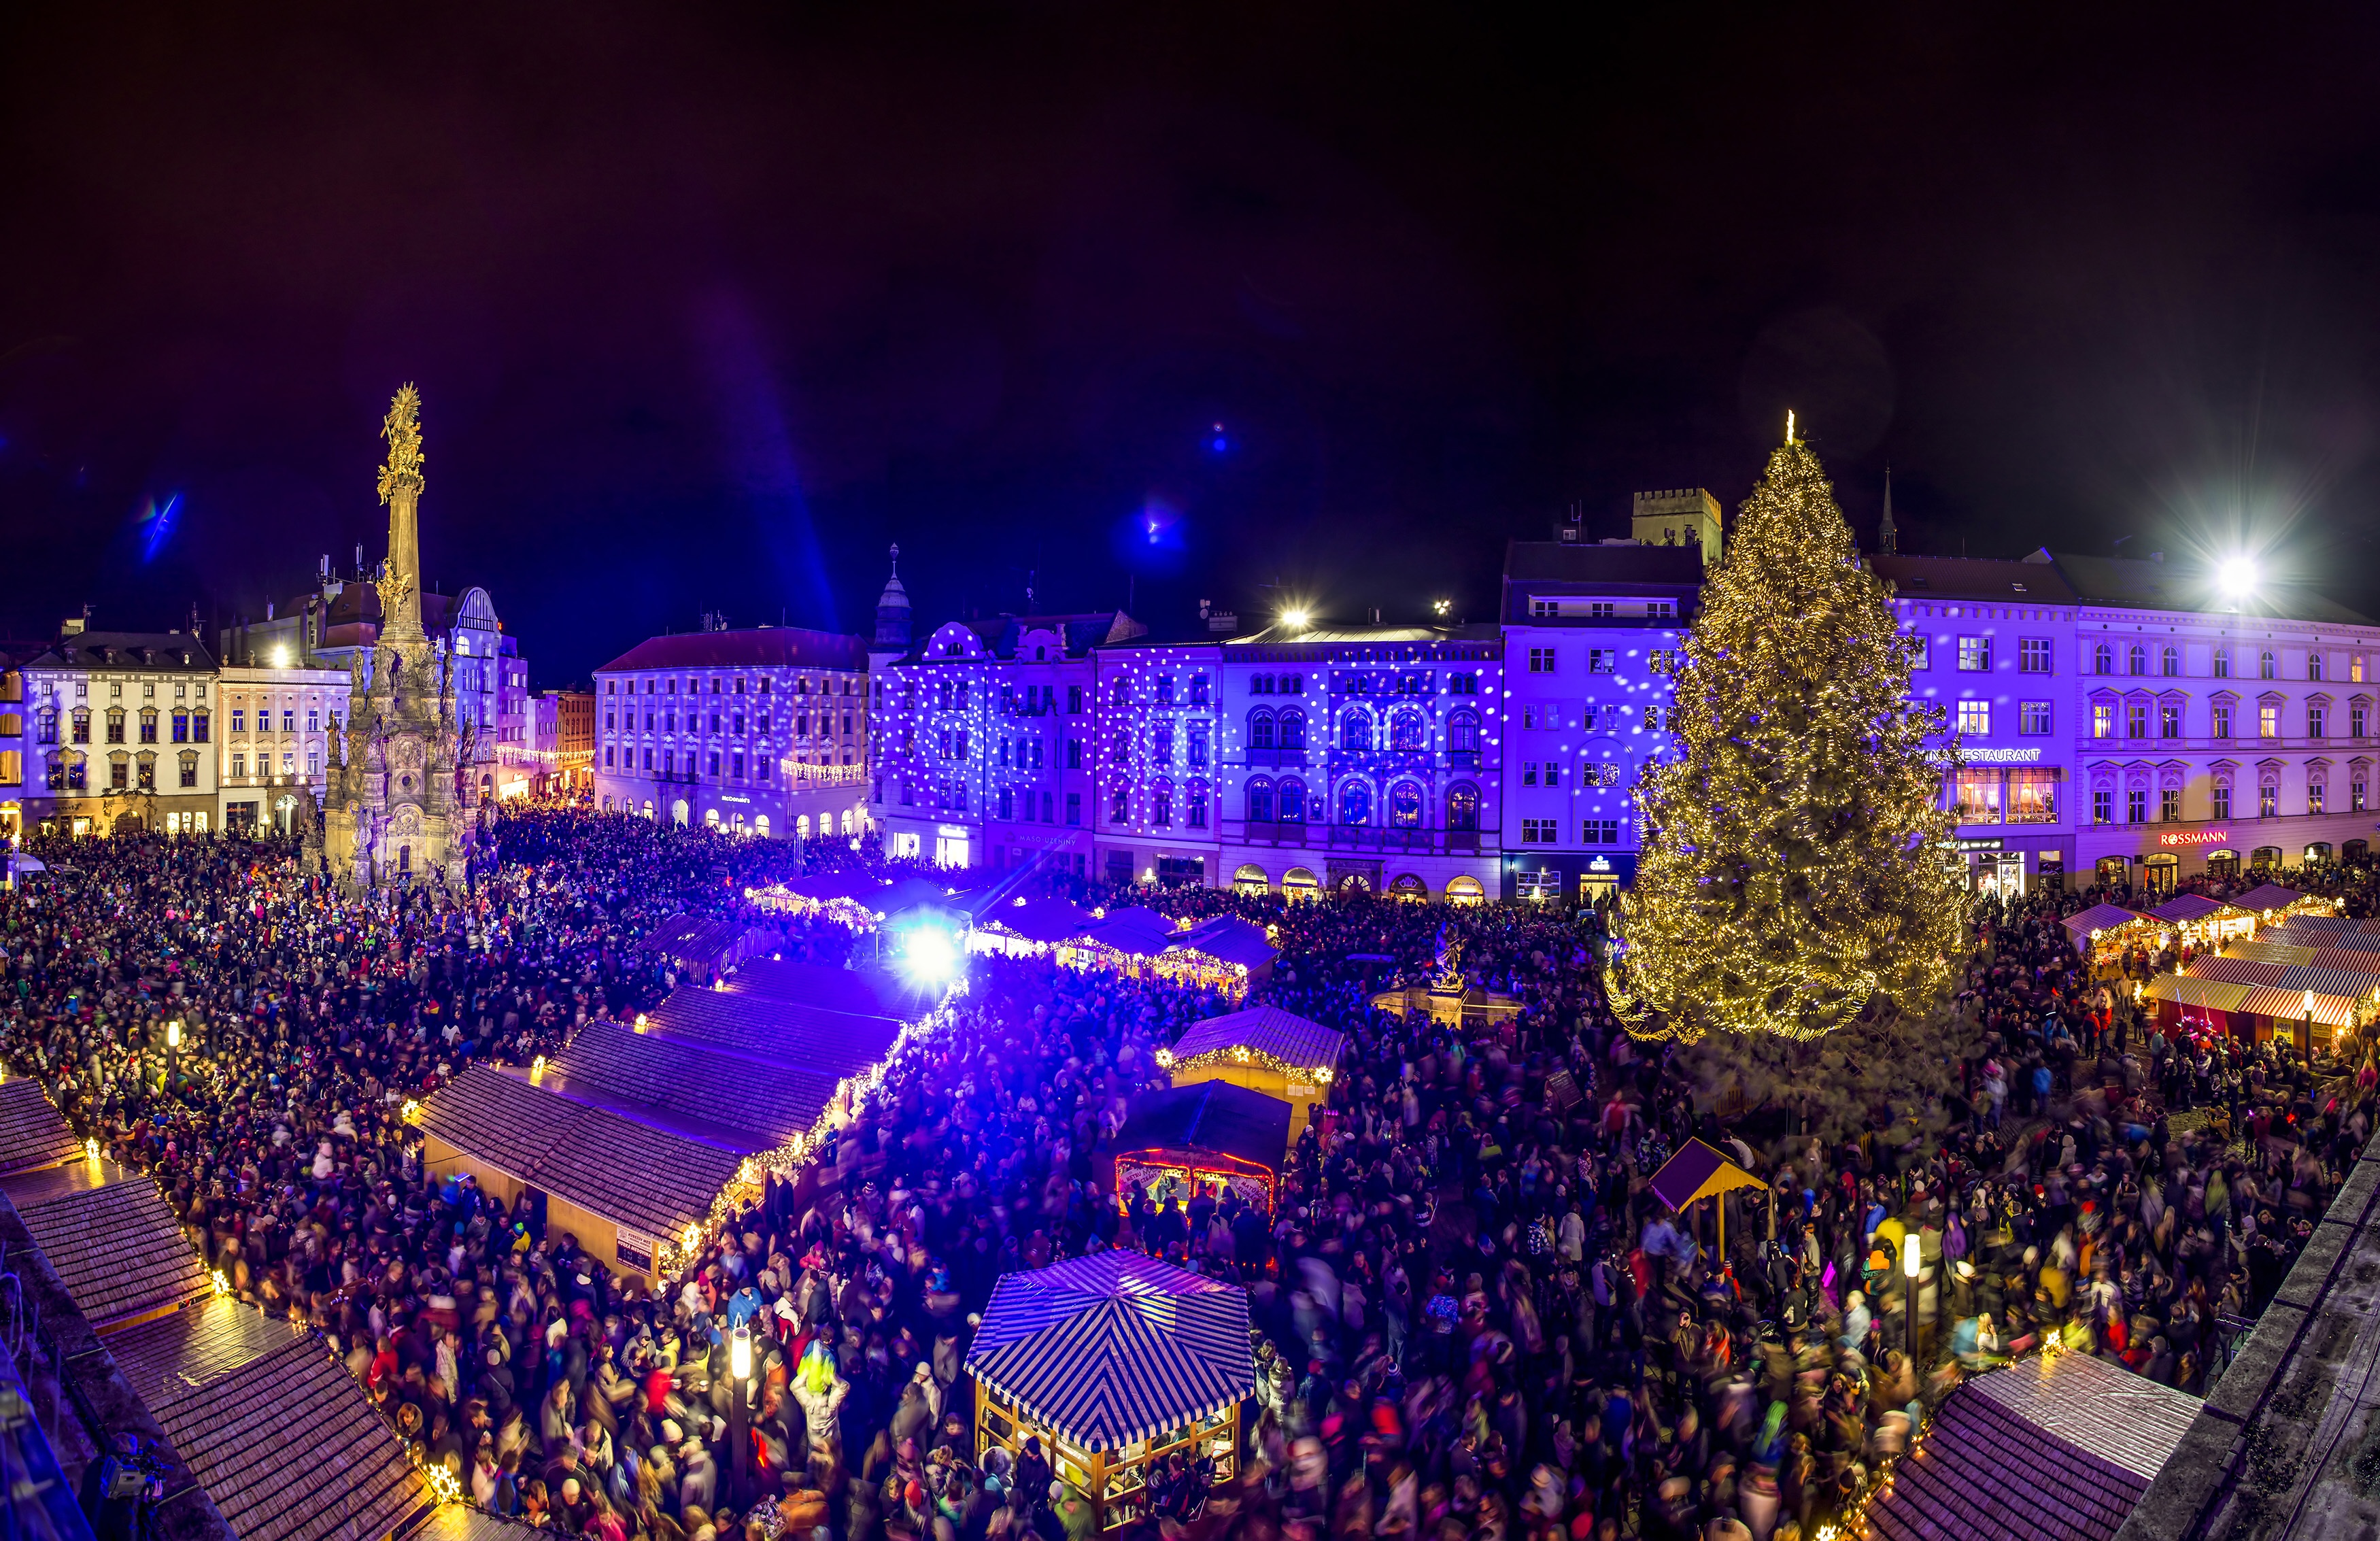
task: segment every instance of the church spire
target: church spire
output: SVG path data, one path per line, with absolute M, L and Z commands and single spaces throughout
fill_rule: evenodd
M 382 436 L 388 446 L 387 457 L 378 475 L 379 498 L 390 509 L 389 545 L 385 572 L 377 590 L 382 611 L 381 635 L 391 641 L 414 641 L 424 637 L 420 622 L 418 501 L 423 486 L 421 436 L 419 419 L 419 394 L 410 382 L 397 391 L 383 422 Z
M 1885 472 L 1885 486 L 1882 515 L 1878 533 L 1878 549 L 1882 554 L 1897 554 L 1897 532 L 1892 513 L 1890 474 L 1888 463 Z
M 911 605 L 905 588 L 897 575 L 898 544 L 891 546 L 892 573 L 878 602 L 875 644 L 877 650 L 905 651 L 911 639 Z

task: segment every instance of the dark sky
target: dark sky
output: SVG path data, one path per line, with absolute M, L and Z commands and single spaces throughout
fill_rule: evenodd
M 2039 543 L 2126 553 L 2253 540 L 2375 613 L 2371 512 L 2380 492 L 2380 35 L 2357 8 L 1648 6 L 1620 9 L 1392 4 L 1353 6 L 565 6 L 209 7 L 11 6 L 0 49 L 0 629 L 40 637 L 87 601 L 103 626 L 164 625 L 301 591 L 320 553 L 380 555 L 376 425 L 395 384 L 417 379 L 426 398 L 425 566 L 439 585 L 486 584 L 545 687 L 701 613 L 864 629 L 894 539 L 923 620 L 1020 604 L 1031 573 L 1043 608 L 1120 604 L 1173 624 L 1202 597 L 1261 613 L 1292 594 L 1331 614 L 1489 613 L 1505 537 L 1543 535 L 1577 501 L 1596 535 L 1621 534 L 1632 490 L 1702 483 L 1736 504 L 1793 406 L 1865 539 L 1889 460 L 1905 550 L 2014 556 Z

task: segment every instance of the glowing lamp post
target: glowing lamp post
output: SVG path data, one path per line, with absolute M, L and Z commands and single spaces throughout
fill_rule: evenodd
M 738 1326 L 729 1337 L 730 1411 L 730 1438 L 734 1446 L 733 1480 L 739 1502 L 743 1500 L 747 1481 L 749 1459 L 747 1399 L 753 1370 L 753 1350 L 749 1326 Z
M 1913 1227 L 1904 1233 L 1901 1256 L 1902 1271 L 1906 1284 L 1907 1350 L 1912 1368 L 1916 1365 L 1918 1358 L 1918 1289 L 1922 1260 L 1922 1251 L 1919 1232 Z
M 183 1025 L 178 1018 L 168 1023 L 165 1035 L 168 1056 L 165 1076 L 165 1086 L 170 1091 L 177 1066 L 178 1048 L 181 1040 Z

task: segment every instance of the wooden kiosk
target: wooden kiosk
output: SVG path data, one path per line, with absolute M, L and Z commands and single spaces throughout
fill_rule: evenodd
M 1293 1109 L 1288 1141 L 1293 1145 L 1306 1125 L 1316 1104 L 1325 1101 L 1347 1041 L 1342 1032 L 1266 1004 L 1194 1023 L 1171 1049 L 1157 1055 L 1177 1089 L 1208 1080 L 1222 1081 L 1287 1101 Z
M 1210 1462 L 1218 1486 L 1236 1478 L 1241 1402 L 1255 1393 L 1255 1366 L 1245 1292 L 1139 1254 L 1119 1248 L 1001 1278 L 988 1304 L 965 1366 L 977 1382 L 976 1451 L 978 1462 L 995 1447 L 1015 1453 L 1037 1436 L 1054 1474 L 1091 1503 L 1102 1532 L 1148 1517 L 1147 1474 L 1176 1453 Z
M 1269 1217 L 1274 1210 L 1281 1171 L 1288 1151 L 1292 1108 L 1285 1100 L 1219 1079 L 1136 1097 L 1115 1139 L 1108 1185 L 1118 1205 L 1126 1205 L 1134 1183 L 1142 1184 L 1160 1204 L 1170 1195 L 1187 1200 L 1199 1191 L 1232 1191 Z

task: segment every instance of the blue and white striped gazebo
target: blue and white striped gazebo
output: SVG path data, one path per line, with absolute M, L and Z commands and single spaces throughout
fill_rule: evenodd
M 977 1415 L 978 1457 L 997 1446 L 1018 1450 L 1027 1438 L 1041 1435 L 1054 1470 L 1099 1507 L 1106 1529 L 1144 1516 L 1143 1474 L 1177 1450 L 1213 1460 L 1219 1482 L 1234 1474 L 1241 1402 L 1255 1392 L 1247 1298 L 1242 1290 L 1129 1250 L 1112 1250 L 1000 1279 L 981 1319 L 965 1366 L 981 1388 Z

